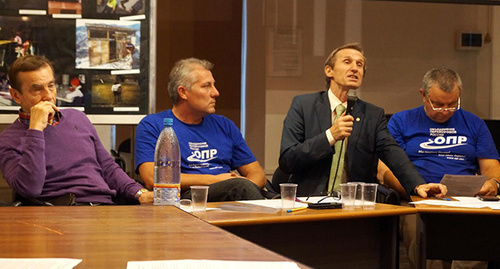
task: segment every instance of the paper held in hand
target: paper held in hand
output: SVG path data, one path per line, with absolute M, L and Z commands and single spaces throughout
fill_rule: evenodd
M 479 191 L 487 179 L 487 175 L 455 175 L 445 174 L 439 183 L 446 185 L 448 189 L 447 196 L 467 196 L 472 197 L 476 195 Z

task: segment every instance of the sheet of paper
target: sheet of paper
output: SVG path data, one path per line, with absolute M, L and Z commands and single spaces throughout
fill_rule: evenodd
M 299 269 L 298 264 L 291 262 L 277 262 L 255 261 L 232 261 L 210 260 L 166 260 L 164 261 L 129 261 L 127 265 L 127 269 L 230 269 L 234 268 L 243 269 L 266 269 L 270 268 L 277 269 Z
M 482 201 L 480 200 L 476 197 L 452 197 L 455 199 L 460 201 L 460 202 L 472 205 L 481 205 L 481 207 L 490 207 L 488 208 L 499 210 L 500 208 L 500 201 Z
M 270 199 L 268 200 L 252 200 L 238 201 L 238 203 L 240 203 L 256 205 L 274 208 L 276 209 L 280 209 L 282 208 L 281 199 Z M 297 200 L 294 204 L 294 208 L 308 207 L 306 203 L 297 202 Z
M 448 190 L 447 195 L 452 196 L 466 196 L 473 197 L 480 190 L 487 178 L 487 175 L 453 175 L 445 174 L 439 183 L 446 185 Z
M 262 213 L 269 213 L 273 214 L 279 212 L 281 209 L 250 203 L 227 203 L 219 206 L 218 208 L 223 210 L 239 212 L 243 212 Z
M 492 209 L 500 209 L 500 201 L 495 202 L 487 201 L 481 201 L 476 197 L 472 197 L 454 196 L 453 199 L 458 201 L 448 201 L 436 199 L 429 199 L 423 200 L 416 202 L 411 202 L 411 204 L 419 204 L 434 205 L 454 207 L 473 208 L 483 208 L 488 207 Z
M 192 206 L 190 206 L 180 205 L 180 209 L 186 212 L 191 213 L 193 212 L 193 210 Z M 219 210 L 221 209 L 217 208 L 210 208 L 208 207 L 207 206 L 206 211 Z
M 79 259 L 54 258 L 16 258 L 18 259 L 10 258 L 0 258 L 0 268 L 24 268 L 39 269 L 37 268 L 44 269 L 68 269 L 73 268 L 77 265 L 83 260 Z

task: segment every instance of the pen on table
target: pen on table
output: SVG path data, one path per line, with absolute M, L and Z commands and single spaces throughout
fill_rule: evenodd
M 447 201 L 451 201 L 451 199 L 449 198 L 433 197 L 430 198 L 432 199 L 443 200 Z
M 307 207 L 302 207 L 298 208 L 288 209 L 286 212 L 288 213 L 295 212 L 307 209 Z

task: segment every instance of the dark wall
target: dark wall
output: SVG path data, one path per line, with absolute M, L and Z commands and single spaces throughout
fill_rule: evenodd
M 484 120 L 489 129 L 494 141 L 496 145 L 497 150 L 500 152 L 500 120 Z
M 157 62 L 156 81 L 156 112 L 171 108 L 172 105 L 167 91 L 168 75 L 173 65 L 177 60 L 190 57 L 205 58 L 216 65 L 212 70 L 220 96 L 217 102 L 217 114 L 221 114 L 231 119 L 238 127 L 240 123 L 240 92 L 241 70 L 241 35 L 242 5 L 241 1 L 215 0 L 207 1 L 185 0 L 162 0 L 157 2 L 157 37 L 156 58 Z

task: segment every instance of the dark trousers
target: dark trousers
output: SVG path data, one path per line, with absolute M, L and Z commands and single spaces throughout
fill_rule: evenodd
M 260 188 L 252 182 L 244 178 L 232 178 L 227 180 L 219 182 L 209 185 L 208 196 L 207 201 L 210 202 L 232 201 L 245 200 L 253 200 L 264 199 L 264 197 L 262 196 Z M 182 199 L 191 199 L 191 189 L 182 191 L 181 196 Z

